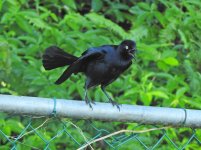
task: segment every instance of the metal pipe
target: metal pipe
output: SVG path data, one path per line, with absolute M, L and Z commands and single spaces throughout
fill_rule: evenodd
M 4 95 L 0 95 L 0 112 L 5 112 L 19 114 L 37 115 L 42 116 L 47 116 L 51 115 L 55 106 L 56 115 L 60 117 L 66 117 L 84 119 L 106 120 L 109 121 L 132 122 L 142 123 L 147 124 L 156 124 L 178 126 L 183 126 L 195 128 L 201 128 L 201 110 L 186 109 L 178 108 L 152 107 L 154 106 L 138 106 L 128 105 L 124 104 L 120 106 L 120 111 L 115 107 L 108 103 L 104 103 L 96 102 L 96 105 L 91 105 L 93 106 L 93 110 L 83 101 L 70 100 L 58 99 L 55 101 L 51 98 L 42 98 L 36 97 L 18 96 Z

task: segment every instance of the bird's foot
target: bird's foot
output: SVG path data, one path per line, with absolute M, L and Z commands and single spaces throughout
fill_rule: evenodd
M 91 104 L 91 102 L 88 104 L 91 109 L 93 110 L 93 108 Z
M 93 111 L 93 108 L 91 104 L 92 103 L 93 103 L 93 101 L 91 102 L 87 97 L 85 100 L 85 101 L 88 106 L 89 104 L 89 106 Z
M 111 99 L 110 100 L 110 101 L 114 107 L 115 105 L 120 112 L 120 105 L 116 102 Z
M 91 101 L 92 104 L 96 105 L 95 101 Z

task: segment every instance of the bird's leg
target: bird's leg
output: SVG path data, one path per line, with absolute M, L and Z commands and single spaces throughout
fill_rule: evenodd
M 91 109 L 93 110 L 91 103 L 88 97 L 87 90 L 86 88 L 85 91 L 85 97 L 84 95 L 85 99 L 84 97 L 86 104 L 88 104 Z
M 114 107 L 115 105 L 120 112 L 120 108 L 118 103 L 112 100 L 112 99 L 105 90 L 105 87 L 103 86 L 101 86 L 101 88 L 103 92 L 106 96 L 108 99 L 111 104 L 112 102 L 112 104 Z
M 91 100 L 91 103 L 95 105 L 96 105 L 95 101 L 93 100 Z
M 84 97 L 86 104 L 88 104 L 91 109 L 93 110 L 91 103 L 91 102 L 88 97 L 87 91 L 88 91 L 86 83 L 85 84 L 85 90 Z

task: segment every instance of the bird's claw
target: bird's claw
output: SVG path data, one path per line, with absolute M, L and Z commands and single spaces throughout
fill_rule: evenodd
M 95 101 L 91 101 L 92 104 L 96 105 Z
M 89 104 L 88 104 L 91 109 L 93 110 L 93 108 L 90 102 Z
M 116 102 L 110 99 L 110 101 L 114 107 L 115 105 L 120 112 L 120 105 Z
M 120 113 L 120 107 L 117 103 L 116 106 Z
M 95 104 L 95 102 L 91 101 L 93 102 L 91 102 L 87 99 L 89 98 L 86 98 L 85 101 L 88 106 L 89 104 L 89 106 L 93 111 L 93 108 L 91 104 L 92 103 Z

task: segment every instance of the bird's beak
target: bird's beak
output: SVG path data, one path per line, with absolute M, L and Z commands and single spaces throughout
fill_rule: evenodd
M 136 56 L 134 54 L 130 53 L 127 53 L 133 58 Z
M 131 49 L 131 51 L 130 49 L 128 53 L 131 57 L 135 58 L 135 55 L 134 55 L 136 51 L 136 49 Z

